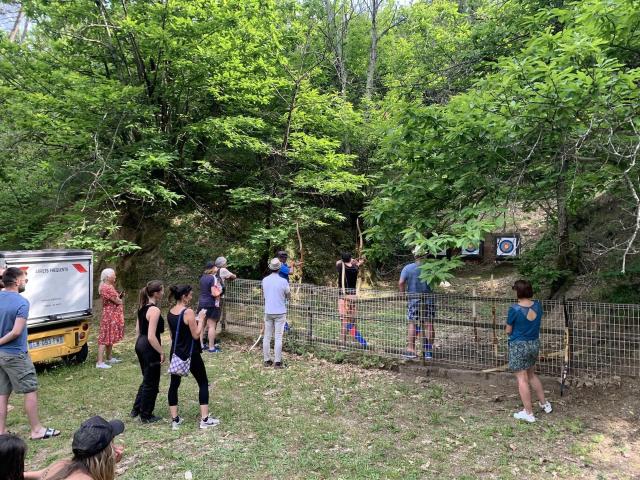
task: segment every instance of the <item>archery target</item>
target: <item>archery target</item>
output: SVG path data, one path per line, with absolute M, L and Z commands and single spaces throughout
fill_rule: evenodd
M 447 257 L 447 250 L 445 249 L 446 250 L 442 250 L 435 254 L 436 258 L 443 258 Z
M 497 237 L 496 242 L 496 256 L 499 258 L 513 258 L 518 256 L 519 250 L 519 241 L 518 237 L 512 236 L 503 236 L 501 237 Z
M 460 255 L 463 257 L 481 257 L 482 255 L 483 241 L 478 244 L 470 244 L 465 247 L 461 249 Z

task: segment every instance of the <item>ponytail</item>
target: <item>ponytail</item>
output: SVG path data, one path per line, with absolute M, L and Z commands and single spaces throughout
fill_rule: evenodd
M 147 283 L 146 286 L 141 289 L 139 293 L 139 308 L 141 308 L 148 304 L 151 296 L 156 293 L 161 291 L 163 288 L 163 283 L 158 280 L 154 280 Z

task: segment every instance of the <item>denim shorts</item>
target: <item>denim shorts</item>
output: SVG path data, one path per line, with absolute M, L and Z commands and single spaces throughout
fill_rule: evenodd
M 519 371 L 526 370 L 534 366 L 538 358 L 540 346 L 539 340 L 526 341 L 518 340 L 517 341 L 509 342 L 509 369 L 514 372 Z

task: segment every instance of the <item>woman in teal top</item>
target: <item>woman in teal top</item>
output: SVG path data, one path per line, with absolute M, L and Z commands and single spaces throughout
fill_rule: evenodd
M 533 388 L 538 398 L 540 408 L 547 413 L 552 412 L 552 405 L 545 399 L 543 386 L 535 372 L 535 366 L 539 353 L 539 336 L 543 311 L 540 302 L 532 299 L 533 291 L 531 283 L 526 280 L 517 280 L 512 287 L 516 292 L 518 301 L 509 308 L 506 324 L 506 332 L 509 336 L 509 369 L 515 373 L 518 383 L 519 393 L 524 407 L 522 411 L 514 413 L 514 418 L 532 423 L 536 421 L 533 412 L 529 384 Z

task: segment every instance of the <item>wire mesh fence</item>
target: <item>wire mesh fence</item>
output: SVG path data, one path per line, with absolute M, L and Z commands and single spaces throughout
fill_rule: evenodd
M 416 345 L 418 355 L 426 351 L 431 327 L 434 335 L 431 364 L 435 365 L 486 371 L 507 371 L 508 348 L 504 325 L 511 299 L 445 294 L 419 295 L 380 290 L 364 290 L 352 295 L 343 295 L 340 289 L 306 284 L 293 284 L 287 315 L 287 336 L 308 345 L 317 345 L 339 350 L 358 351 L 388 357 L 400 357 L 407 352 L 409 317 L 418 329 Z M 586 374 L 596 377 L 617 376 L 640 377 L 640 305 L 629 305 L 568 301 L 542 301 L 544 313 L 540 337 L 539 372 L 551 375 L 560 374 L 568 354 L 571 375 Z M 223 314 L 228 328 L 258 337 L 263 323 L 263 306 L 261 282 L 252 280 L 238 280 L 227 283 Z

